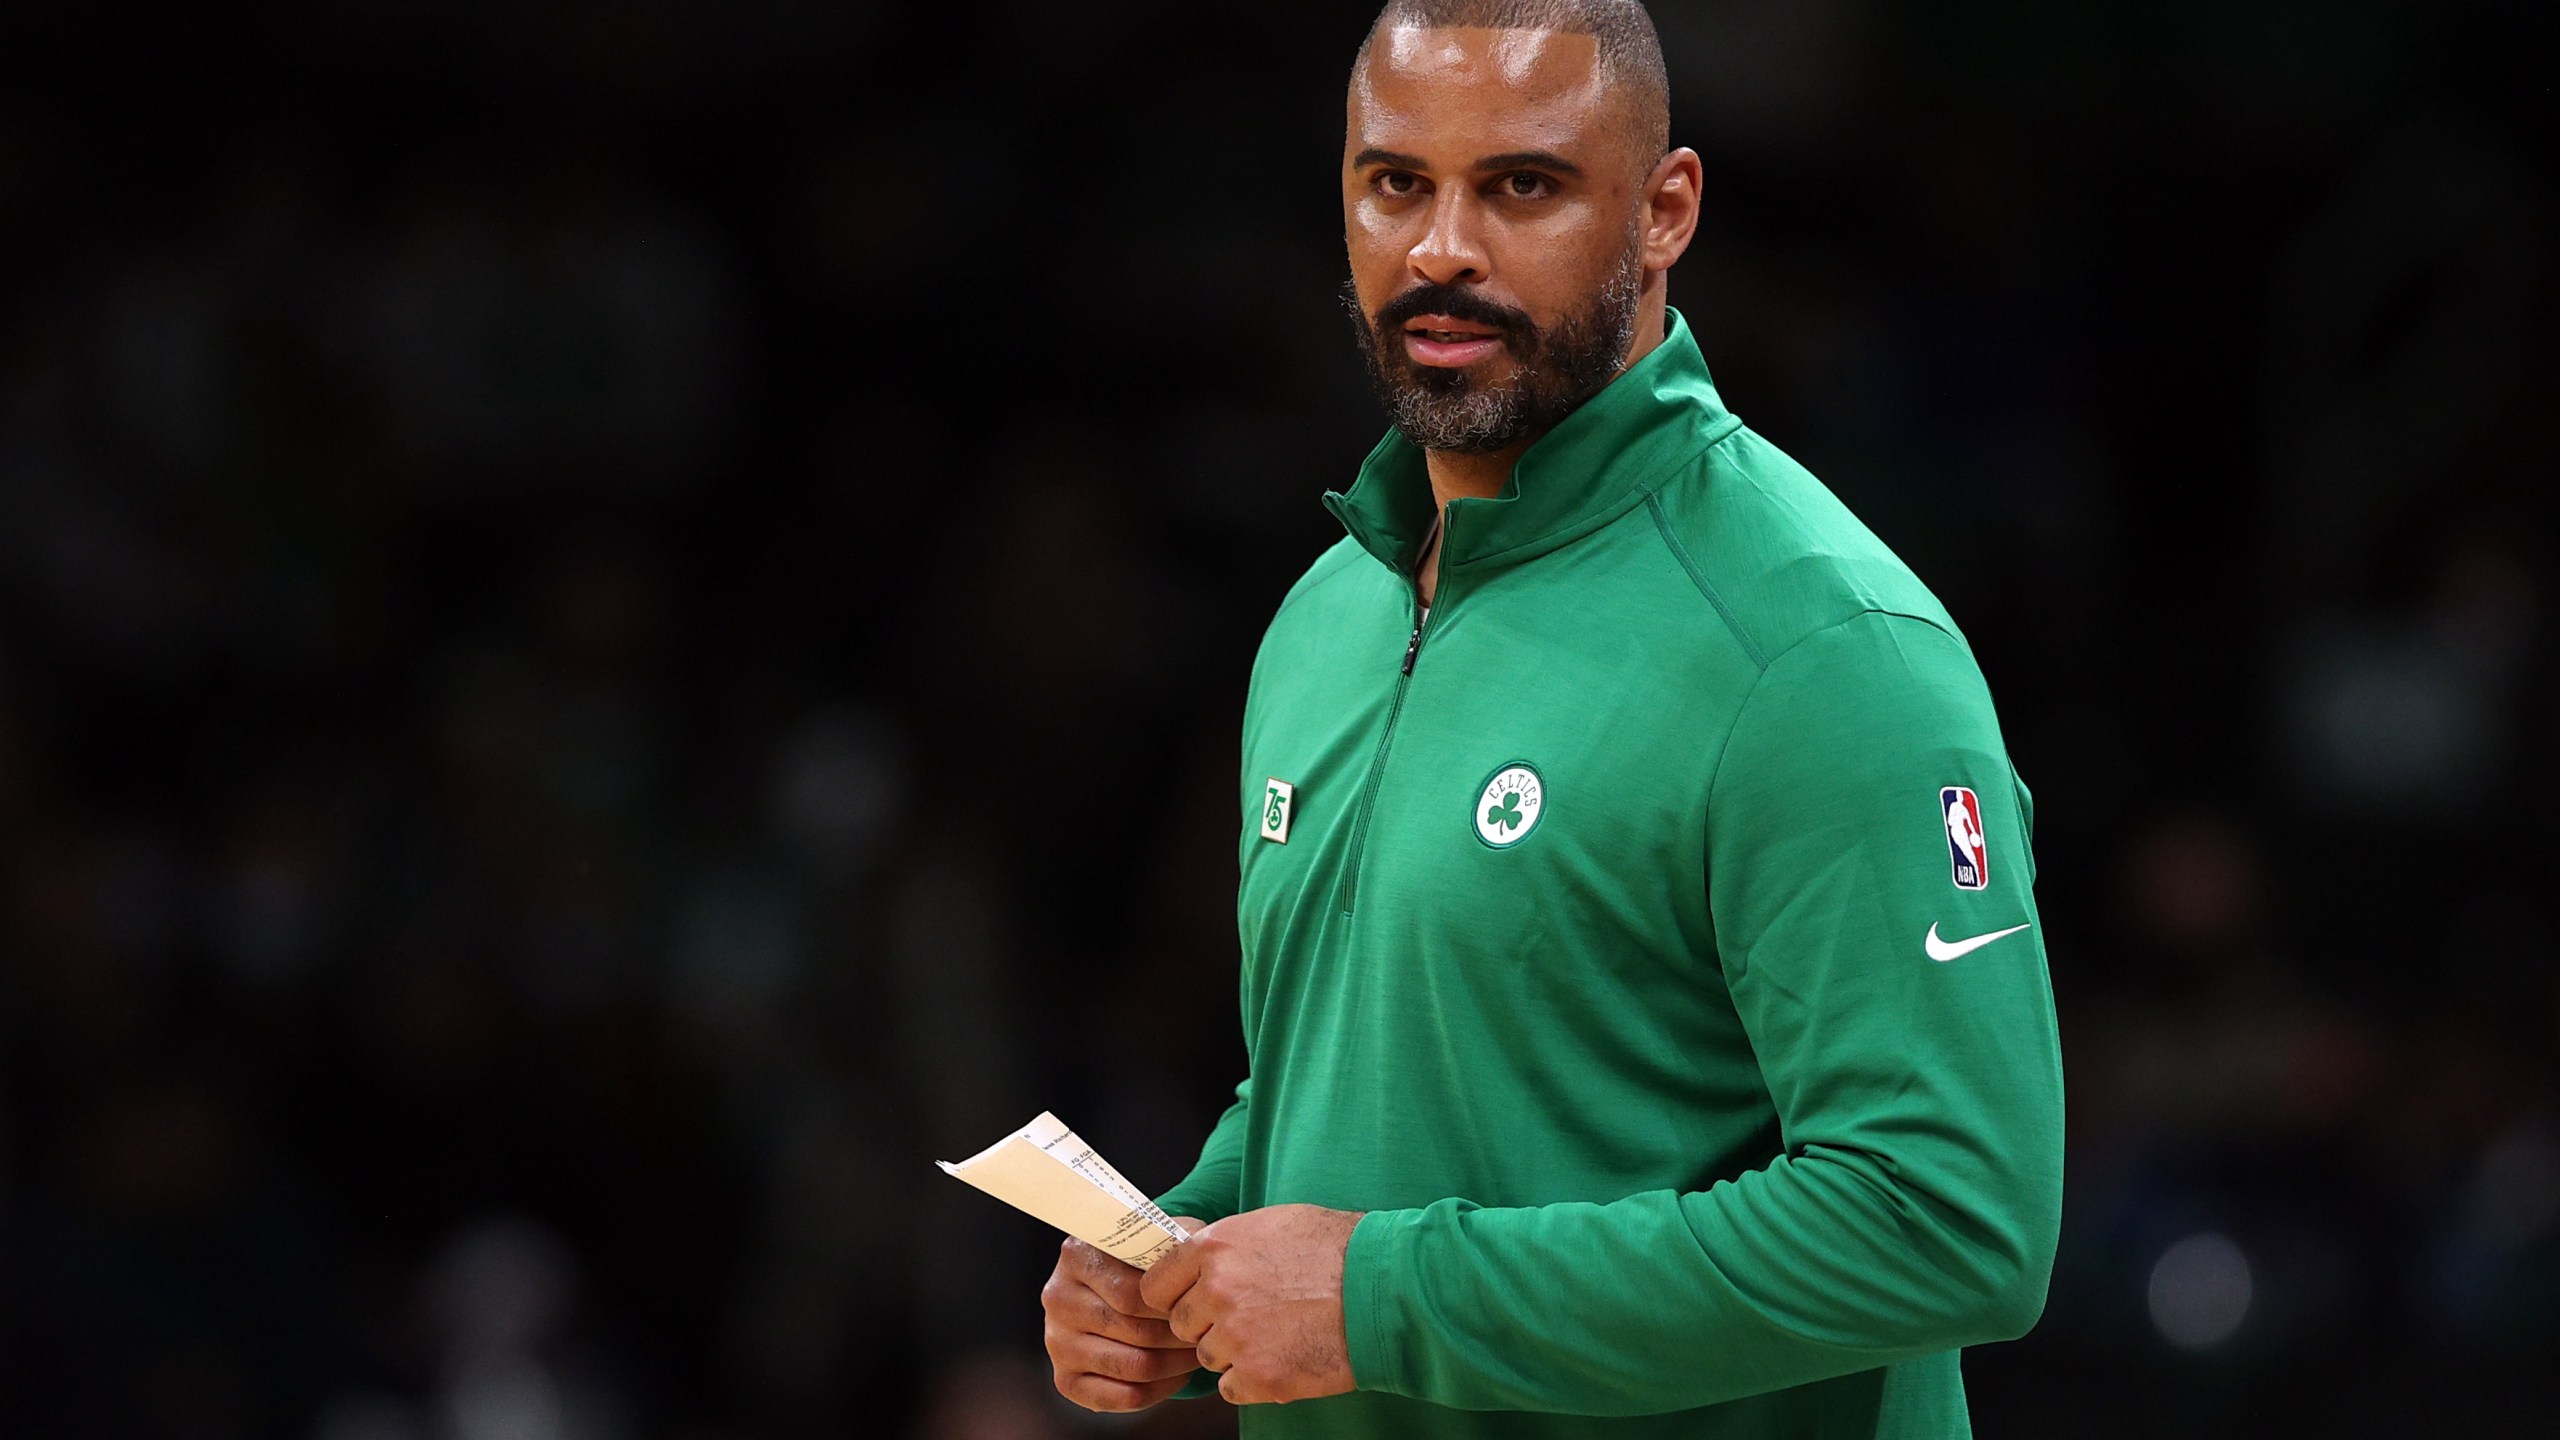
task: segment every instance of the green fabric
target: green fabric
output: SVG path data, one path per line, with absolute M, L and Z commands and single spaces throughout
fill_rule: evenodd
M 1247 704 L 1240 792 L 1241 1003 L 1251 1077 L 1166 1206 L 1207 1219 L 1290 1201 L 1363 1211 L 1344 1274 L 1354 1395 L 1243 1413 L 1247 1437 L 1961 1436 L 1968 1433 L 1957 1347 L 2020 1335 L 2040 1312 L 2058 1226 L 2062 1114 L 2058 1041 L 2032 889 L 2031 798 L 2008 761 L 1988 690 L 1954 621 L 1905 566 L 1810 475 L 1724 410 L 1678 313 L 1663 344 L 1523 456 L 1503 497 L 1449 506 L 1438 595 L 1406 675 L 1416 598 L 1407 577 L 1433 511 L 1420 452 L 1391 434 L 1332 508 L 1350 532 L 1290 591 L 1260 648 Z M 1958 888 L 1941 789 L 1977 794 L 1987 857 L 1983 889 Z M 1534 768 L 1544 801 L 1530 824 L 1519 793 L 1484 790 L 1513 761 Z M 1286 843 L 1261 838 L 1271 778 L 1296 787 Z M 1923 945 L 2032 926 L 1941 963 Z

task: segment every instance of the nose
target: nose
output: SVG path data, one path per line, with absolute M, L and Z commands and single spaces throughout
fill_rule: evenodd
M 1472 195 L 1462 186 L 1445 186 L 1434 197 L 1429 227 L 1408 253 L 1408 266 L 1419 279 L 1436 285 L 1488 280 L 1491 264 L 1478 230 L 1478 219 Z

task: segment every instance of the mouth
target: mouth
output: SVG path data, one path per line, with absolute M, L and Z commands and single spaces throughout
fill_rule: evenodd
M 1504 344 L 1500 331 L 1484 325 L 1440 315 L 1417 316 L 1404 327 L 1406 349 L 1415 363 L 1438 368 L 1455 368 L 1471 364 L 1492 354 Z

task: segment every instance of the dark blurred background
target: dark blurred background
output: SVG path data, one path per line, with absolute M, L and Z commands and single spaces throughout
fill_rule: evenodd
M 0 39 L 0 1434 L 325 1440 L 1173 1436 L 1232 1433 L 1215 1401 L 1096 1423 L 1049 1393 L 1035 1303 L 1054 1237 L 934 1171 L 1051 1107 L 1151 1188 L 1179 1178 L 1239 1071 L 1232 915 L 1235 729 L 1260 625 L 1335 528 L 1319 507 L 1380 431 L 1338 311 L 1340 89 L 1367 5 L 302 2 L 186 9 L 12 8 Z M 1983 1435 L 2545 1434 L 2560 1405 L 2560 862 L 2550 486 L 2560 468 L 2560 106 L 2534 6 L 2361 0 L 1724 0 L 1656 6 L 1675 78 L 1675 138 L 1705 156 L 1706 225 L 1672 284 L 1733 407 L 1828 481 L 1946 600 L 1975 643 L 2028 783 L 2072 1103 L 2067 1237 L 2041 1328 L 1966 1360 Z

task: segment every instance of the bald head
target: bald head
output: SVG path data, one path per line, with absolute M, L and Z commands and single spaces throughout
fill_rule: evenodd
M 1355 67 L 1355 85 L 1382 35 L 1398 29 L 1482 28 L 1543 31 L 1592 36 L 1605 89 L 1618 112 L 1615 118 L 1640 167 L 1648 167 L 1669 150 L 1668 79 L 1657 34 L 1641 0 L 1389 0 L 1372 26 Z

